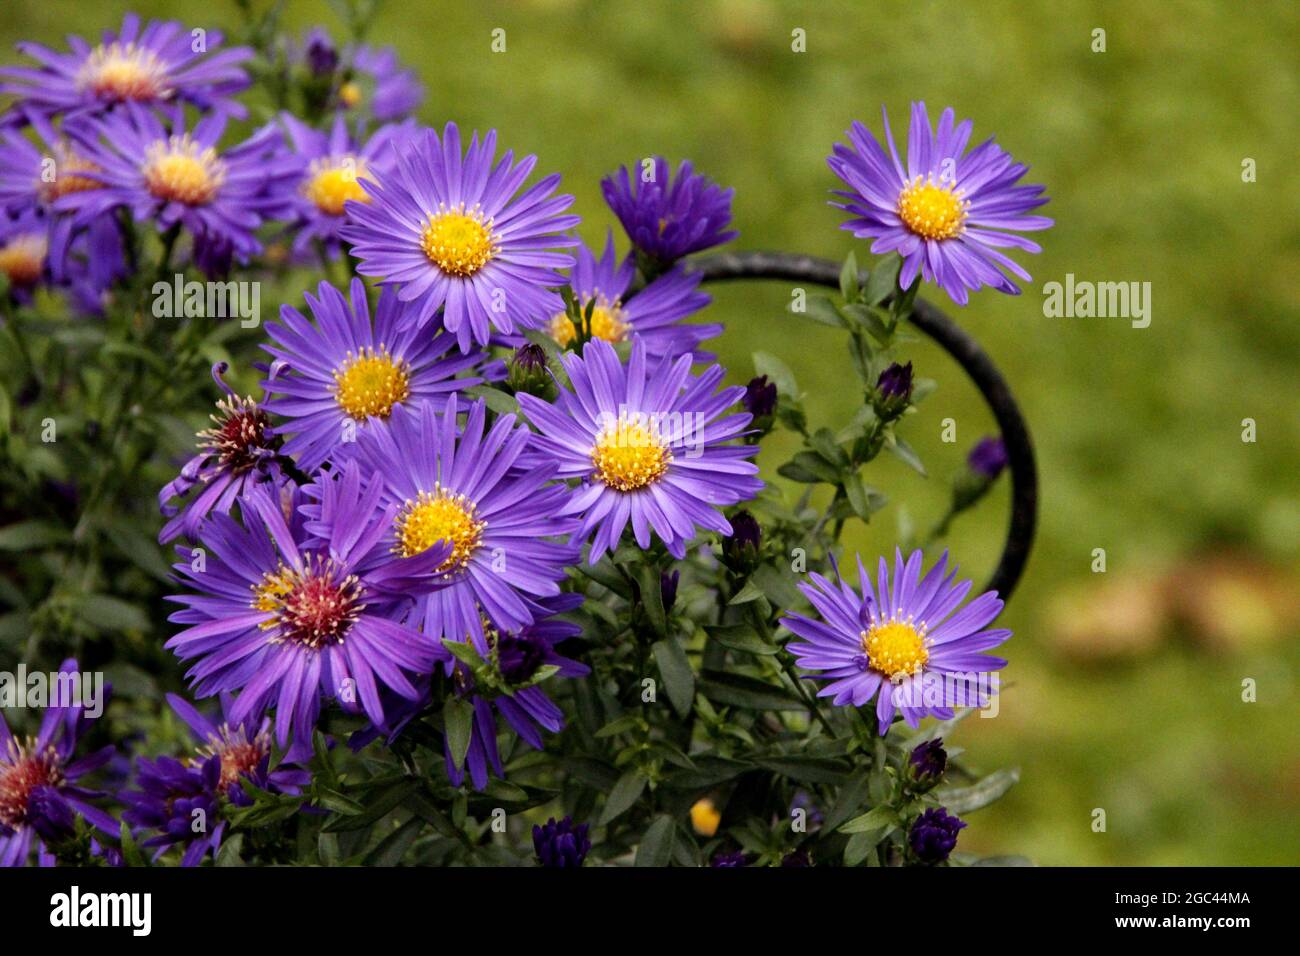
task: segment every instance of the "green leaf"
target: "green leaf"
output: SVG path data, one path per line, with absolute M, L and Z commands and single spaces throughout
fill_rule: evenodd
M 1019 780 L 1019 768 L 998 770 L 967 787 L 947 788 L 936 791 L 935 796 L 951 813 L 958 814 L 966 813 L 979 809 L 992 803 L 1009 791 Z
M 103 594 L 87 594 L 80 601 L 80 612 L 87 623 L 101 631 L 147 631 L 150 627 L 149 618 L 139 607 L 118 598 Z
M 828 462 L 840 469 L 847 467 L 849 462 L 846 452 L 836 443 L 834 433 L 827 428 L 820 428 L 810 436 L 809 442 L 815 451 Z
M 837 307 L 829 298 L 819 295 L 808 296 L 805 302 L 805 308 L 802 314 L 816 322 L 836 328 L 841 329 L 845 328 L 847 324 Z M 789 308 L 793 311 L 793 302 Z
M 641 725 L 642 719 L 637 713 L 624 715 L 609 722 L 598 730 L 594 736 L 599 739 L 615 736 L 620 733 L 626 732 Z
M 915 451 L 903 440 L 891 434 L 884 444 L 893 454 L 924 477 L 928 477 L 928 472 Z
M 803 702 L 793 697 L 782 687 L 773 685 L 752 677 L 722 672 L 707 672 L 701 676 L 698 688 L 708 699 L 720 704 L 753 710 L 799 710 L 805 708 Z
M 415 780 L 403 779 L 366 795 L 363 803 L 365 807 L 364 812 L 351 816 L 337 816 L 328 821 L 323 828 L 328 832 L 346 832 L 364 829 L 374 824 L 405 802 L 418 785 Z
M 120 837 L 123 860 L 128 867 L 147 867 L 152 865 L 141 851 L 127 823 L 122 822 L 120 832 Z
M 686 654 L 679 641 L 673 638 L 665 638 L 655 643 L 652 649 L 670 701 L 680 717 L 685 718 L 690 712 L 695 690 L 695 675 Z
M 866 833 L 854 833 L 847 842 L 844 849 L 844 861 L 847 866 L 858 866 L 874 850 L 884 836 L 884 830 Z
M 807 783 L 840 784 L 849 769 L 845 762 L 823 757 L 800 755 L 757 759 L 758 765 L 795 781 Z
M 70 536 L 66 530 L 51 523 L 36 521 L 27 521 L 10 525 L 0 530 L 0 551 L 24 551 L 35 550 L 65 543 L 70 540 Z
M 243 867 L 244 863 L 241 854 L 244 835 L 240 833 L 229 836 L 223 841 L 214 860 L 214 866 L 223 868 L 232 867 Z
M 664 814 L 655 818 L 647 829 L 637 849 L 634 865 L 638 867 L 666 867 L 672 855 L 676 827 L 671 816 Z
M 794 374 L 784 362 L 769 353 L 759 351 L 753 353 L 752 357 L 756 371 L 760 375 L 764 375 L 775 384 L 780 395 L 792 401 L 797 400 L 800 394 L 798 390 Z
M 882 805 L 876 807 L 864 814 L 854 818 L 840 827 L 839 832 L 852 834 L 873 832 L 878 830 L 882 832 L 882 836 L 888 830 L 900 825 L 901 821 L 897 812 L 891 807 Z
M 833 831 L 854 814 L 866 799 L 870 783 L 870 775 L 862 773 L 850 779 L 840 790 L 834 805 L 823 821 L 823 826 L 826 831 Z
M 1033 867 L 1037 865 L 1027 857 L 1014 855 L 979 858 L 973 862 L 971 866 L 992 867 Z
M 421 829 L 426 823 L 418 816 L 412 816 L 390 834 L 364 858 L 363 865 L 389 867 L 396 866 L 419 835 Z
M 667 633 L 667 616 L 663 605 L 661 576 L 657 565 L 648 560 L 637 568 L 636 577 L 640 592 L 641 603 L 646 613 L 647 619 L 656 634 L 661 636 Z
M 904 260 L 895 252 L 891 252 L 880 261 L 871 271 L 866 285 L 864 298 L 868 305 L 879 305 L 898 289 L 898 278 Z
M 855 252 L 850 251 L 844 262 L 840 273 L 839 282 L 841 294 L 847 300 L 852 300 L 857 297 L 859 289 L 859 272 Z
M 732 625 L 707 625 L 706 630 L 710 636 L 720 644 L 734 651 L 757 656 L 766 656 L 775 655 L 779 649 L 774 645 L 763 640 L 753 627 L 745 624 L 736 624 Z
M 364 812 L 364 806 L 360 803 L 345 795 L 336 791 L 328 789 L 322 789 L 316 794 L 315 801 L 317 805 L 345 815 L 356 815 Z
M 604 826 L 632 807 L 645 789 L 647 781 L 636 768 L 624 772 L 610 792 L 598 821 L 598 826 Z
M 746 581 L 744 585 L 740 591 L 727 602 L 731 606 L 746 604 L 764 597 L 762 590 L 755 585 L 752 581 Z
M 473 707 L 469 701 L 451 695 L 446 701 L 443 708 L 444 730 L 446 735 L 449 755 L 457 770 L 463 766 L 470 746 L 474 713 Z
M 519 414 L 519 407 L 515 398 L 505 392 L 487 385 L 477 385 L 464 389 L 464 395 L 474 399 L 482 398 L 490 410 L 498 414 Z
M 775 607 L 788 609 L 805 603 L 802 595 L 798 590 L 791 573 L 769 564 L 759 565 L 750 578 L 760 588 Z

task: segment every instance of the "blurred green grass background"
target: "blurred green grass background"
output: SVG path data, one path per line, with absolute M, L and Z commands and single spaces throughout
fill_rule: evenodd
M 369 39 L 394 46 L 428 87 L 422 120 L 498 130 L 504 146 L 540 155 L 539 171 L 562 171 L 591 243 L 613 223 L 600 198 L 601 175 L 653 152 L 686 159 L 736 191 L 737 249 L 771 248 L 869 260 L 824 201 L 834 184 L 823 158 L 855 117 L 878 132 L 883 104 L 903 131 L 910 99 L 975 119 L 975 142 L 993 134 L 1047 186 L 1054 226 L 1039 257 L 1018 256 L 1035 277 L 1018 299 L 983 291 L 963 310 L 925 288 L 977 337 L 1010 380 L 1037 441 L 1042 483 L 1041 532 L 1025 578 L 1004 616 L 1015 635 L 999 719 L 966 721 L 954 739 L 977 769 L 1019 764 L 1023 782 L 963 832 L 963 849 L 1027 855 L 1044 864 L 1282 864 L 1300 859 L 1300 754 L 1296 604 L 1300 533 L 1300 186 L 1297 181 L 1300 7 L 1290 2 L 812 3 L 534 0 L 424 4 L 389 0 Z M 716 288 L 714 314 L 728 324 L 716 349 L 738 383 L 752 375 L 751 352 L 778 353 L 799 376 L 814 425 L 845 423 L 858 401 L 845 344 L 835 331 L 788 314 L 789 288 L 778 285 Z M 900 501 L 923 529 L 946 504 L 945 478 L 993 423 L 975 391 L 939 349 L 921 342 L 909 357 L 941 387 L 906 424 L 906 436 L 930 466 L 929 481 L 882 459 L 865 476 L 895 501 L 847 543 L 872 555 L 893 547 Z M 239 31 L 235 5 L 195 0 L 79 3 L 6 0 L 0 35 L 6 49 L 23 37 L 57 45 L 65 33 L 116 27 L 126 9 Z M 1041 285 L 1070 273 L 1080 280 L 1151 282 L 1154 319 L 1146 330 L 1119 319 L 1045 319 Z M 982 580 L 995 564 L 1006 521 L 1006 481 L 978 513 L 959 520 L 949 541 L 965 571 Z M 296 30 L 319 22 L 339 35 L 343 26 L 324 2 L 291 0 L 286 21 Z M 769 476 L 794 448 L 779 438 L 762 455 Z M 940 422 L 957 420 L 957 445 L 940 442 Z M 1090 572 L 1093 548 L 1106 548 L 1107 573 Z M 1256 419 L 1258 442 L 1242 443 L 1241 420 Z M 1242 679 L 1257 681 L 1258 702 L 1242 702 Z M 493 29 L 506 29 L 506 53 L 491 52 Z M 791 52 L 793 29 L 806 30 L 807 52 Z M 1243 159 L 1256 161 L 1257 183 L 1242 182 Z M 1106 810 L 1106 833 L 1092 830 L 1094 808 Z M 1096 28 L 1106 30 L 1106 52 L 1091 50 Z

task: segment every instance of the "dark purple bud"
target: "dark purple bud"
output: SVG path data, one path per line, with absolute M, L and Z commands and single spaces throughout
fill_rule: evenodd
M 1008 461 L 1005 444 L 1001 438 L 993 437 L 985 437 L 976 444 L 968 455 L 968 466 L 973 472 L 990 480 L 996 479 L 1007 465 Z
M 540 642 L 521 635 L 502 635 L 497 642 L 498 671 L 508 684 L 515 685 L 523 684 L 533 677 L 545 661 L 547 648 Z
M 912 392 L 913 384 L 913 364 L 909 362 L 905 365 L 894 363 L 887 367 L 880 375 L 877 382 L 877 390 L 882 397 L 888 399 L 909 399 Z
M 955 816 L 948 814 L 945 807 L 927 809 L 912 825 L 909 835 L 909 845 L 915 858 L 923 863 L 932 865 L 946 861 L 956 845 L 959 831 L 967 824 Z
M 723 559 L 727 566 L 737 573 L 744 574 L 752 571 L 758 562 L 762 540 L 761 527 L 755 518 L 747 511 L 741 509 L 729 518 L 732 529 L 732 535 L 722 540 Z
M 676 601 L 680 576 L 680 571 L 675 570 L 670 573 L 661 573 L 660 583 L 662 604 L 665 612 L 671 611 Z
M 916 790 L 928 790 L 938 783 L 946 768 L 947 756 L 940 737 L 918 745 L 910 754 L 906 770 L 908 778 Z
M 538 861 L 543 867 L 556 868 L 580 868 L 591 847 L 587 824 L 575 825 L 570 817 L 566 816 L 557 822 L 552 816 L 545 825 L 534 825 L 533 830 L 533 842 Z
M 309 34 L 306 45 L 305 54 L 305 59 L 309 69 L 315 76 L 323 76 L 332 74 L 338 66 L 338 53 L 327 33 L 322 28 L 315 28 Z
M 507 372 L 507 385 L 515 392 L 522 392 L 545 398 L 553 383 L 548 370 L 546 353 L 538 344 L 530 343 L 518 348 L 509 360 Z
M 743 407 L 757 419 L 774 415 L 778 394 L 775 384 L 769 382 L 765 375 L 756 377 L 747 384 L 745 394 L 742 400 Z
M 810 856 L 807 850 L 801 848 L 793 851 L 785 855 L 781 862 L 781 868 L 796 868 L 811 867 L 813 864 Z

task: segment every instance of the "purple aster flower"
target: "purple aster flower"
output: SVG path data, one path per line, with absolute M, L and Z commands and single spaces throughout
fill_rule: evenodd
M 345 51 L 347 79 L 339 86 L 336 94 L 339 106 L 345 110 L 365 113 L 378 122 L 390 122 L 403 119 L 413 114 L 424 98 L 424 88 L 413 71 L 402 66 L 393 48 L 358 45 Z
M 82 114 L 100 112 L 125 103 L 149 108 L 187 102 L 202 111 L 244 118 L 248 111 L 232 98 L 251 84 L 240 64 L 252 58 L 255 52 L 243 46 L 221 50 L 224 35 L 219 31 L 190 31 L 176 21 L 149 21 L 142 30 L 139 16 L 127 13 L 119 32 L 105 31 L 99 44 L 93 46 L 77 36 L 68 36 L 69 52 L 61 53 L 36 43 L 19 43 L 19 51 L 37 61 L 39 66 L 0 68 L 0 92 L 17 96 L 23 112 Z
M 908 781 L 913 785 L 913 789 L 923 792 L 928 790 L 938 783 L 947 766 L 947 754 L 940 737 L 920 744 L 911 751 L 905 770 Z
M 580 626 L 554 616 L 583 604 L 581 594 L 565 593 L 539 601 L 538 619 L 515 632 L 496 630 L 488 621 L 487 658 L 470 667 L 459 654 L 450 671 L 456 694 L 469 700 L 473 708 L 471 735 L 464 765 L 457 767 L 448 742 L 445 757 L 447 775 L 454 786 L 460 786 L 467 775 L 474 789 L 481 790 L 487 785 L 489 772 L 504 778 L 504 770 L 497 745 L 497 712 L 504 718 L 511 729 L 528 745 L 539 750 L 544 747 L 542 732 L 558 733 L 564 726 L 564 713 L 548 696 L 541 685 L 549 676 L 582 677 L 590 673 L 589 667 L 559 654 L 554 645 L 581 634 Z M 444 646 L 451 644 L 445 637 Z
M 210 415 L 212 426 L 197 433 L 199 452 L 186 463 L 178 476 L 162 488 L 158 496 L 160 509 L 170 519 L 159 534 L 159 543 L 167 543 L 182 533 L 192 541 L 196 538 L 200 523 L 212 512 L 227 513 L 249 487 L 266 481 L 277 487 L 281 479 L 284 460 L 279 451 L 280 440 L 271 434 L 270 419 L 265 409 L 251 397 L 239 397 L 221 378 L 227 369 L 225 362 L 212 366 L 212 377 L 226 395 L 216 403 L 217 413 Z M 201 489 L 194 497 L 179 506 L 170 503 L 175 499 L 186 499 L 195 487 Z
M 801 666 L 831 680 L 817 694 L 832 697 L 834 705 L 861 707 L 879 693 L 875 709 L 881 734 L 886 734 L 897 708 L 912 728 L 927 714 L 944 719 L 952 718 L 954 706 L 985 706 L 990 696 L 988 674 L 1004 667 L 1007 661 L 981 653 L 1005 642 L 1012 635 L 1008 629 L 986 629 L 1004 606 L 996 592 L 989 591 L 957 610 L 972 587 L 970 580 L 954 585 L 956 569 L 947 574 L 947 552 L 922 580 L 922 551 L 915 550 L 905 563 L 897 548 L 892 584 L 886 559 L 880 558 L 876 590 L 858 557 L 860 594 L 837 572 L 838 584 L 814 572 L 811 583 L 798 586 L 820 616 L 819 620 L 791 613 L 781 620 L 800 640 L 787 644 Z
M 726 243 L 739 234 L 726 228 L 731 222 L 731 202 L 734 190 L 724 190 L 704 176 L 695 173 L 690 161 L 683 161 L 672 179 L 666 158 L 657 155 L 650 166 L 640 164 L 633 167 L 639 172 L 634 181 L 626 166 L 601 181 L 604 198 L 621 223 L 633 245 L 661 268 L 690 253 Z
M 590 335 L 613 344 L 633 339 L 643 341 L 651 359 L 690 353 L 696 361 L 706 361 L 712 356 L 695 351 L 700 342 L 723 332 L 722 323 L 691 324 L 681 321 L 708 305 L 713 299 L 698 289 L 702 276 L 679 268 L 659 276 L 628 299 L 627 293 L 636 275 L 636 267 L 631 257 L 618 262 L 615 257 L 613 238 L 610 233 L 602 257 L 598 261 L 585 245 L 579 245 L 570 281 L 574 295 L 583 310 L 593 301 Z M 579 336 L 579 331 L 568 315 L 561 311 L 553 316 L 547 328 L 548 333 L 561 347 L 568 348 Z
M 956 816 L 947 813 L 946 808 L 939 807 L 925 810 L 913 823 L 908 836 L 909 845 L 914 856 L 922 863 L 932 865 L 945 862 L 956 845 L 959 831 L 968 825 Z
M 691 375 L 691 357 L 665 358 L 648 370 L 645 345 L 634 339 L 628 366 L 622 366 L 611 344 L 593 339 L 581 356 L 570 352 L 562 357 L 572 388 L 561 389 L 554 405 L 525 394 L 517 396 L 521 409 L 542 433 L 535 442 L 543 460 L 558 463 L 560 478 L 582 478 L 582 484 L 571 493 L 560 514 L 584 516 L 574 541 L 584 541 L 595 533 L 588 561 L 594 564 L 606 551 L 614 551 L 630 519 L 638 546 L 649 548 L 652 530 L 674 557 L 681 559 L 699 527 L 729 536 L 733 528 L 718 509 L 756 496 L 763 486 L 754 463 L 755 446 L 723 444 L 741 435 L 750 421 L 750 414 L 722 415 L 742 398 L 743 386 L 715 390 L 725 373 L 721 366 L 711 366 L 698 376 Z
M 457 377 L 480 362 L 481 354 L 446 356 L 456 343 L 450 335 L 424 333 L 402 319 L 408 310 L 389 289 L 381 293 L 372 325 L 366 287 L 360 279 L 352 279 L 349 299 L 327 281 L 320 284 L 317 296 L 305 295 L 314 323 L 288 304 L 282 307 L 280 321 L 267 324 L 271 343 L 262 347 L 276 359 L 262 387 L 276 396 L 265 404 L 267 411 L 286 420 L 275 432 L 292 434 L 283 451 L 297 460 L 304 471 L 314 472 L 323 462 L 349 456 L 354 451 L 356 436 L 373 429 L 389 427 L 395 420 L 428 405 L 439 411 L 456 391 L 481 382 L 480 377 Z
M 560 233 L 578 224 L 578 216 L 560 214 L 572 204 L 572 195 L 552 195 L 559 181 L 558 173 L 544 178 L 517 197 L 516 193 L 537 163 L 533 155 L 516 164 L 509 150 L 495 162 L 496 132 L 491 130 L 481 141 L 476 132 L 463 156 L 457 125 L 448 123 L 442 138 L 429 129 L 398 157 L 397 170 L 362 182 L 372 202 L 351 202 L 345 207 L 350 220 L 339 232 L 353 246 L 352 254 L 361 261 L 357 271 L 397 287 L 399 299 L 412 304 L 406 315 L 411 324 L 422 327 L 441 308 L 443 326 L 457 337 L 461 350 L 468 353 L 472 343 L 487 344 L 493 327 L 508 335 L 524 329 L 538 328 L 563 307 L 560 296 L 549 288 L 565 284 L 557 270 L 572 266 L 572 257 L 546 248 L 573 246 L 577 241 Z
M 239 691 L 226 717 L 228 723 L 251 725 L 254 715 L 274 706 L 276 741 L 281 746 L 307 747 L 323 698 L 334 698 L 348 711 L 362 710 L 374 723 L 384 722 L 380 686 L 411 700 L 419 694 L 406 675 L 429 673 L 436 657 L 432 641 L 394 620 L 409 607 L 408 599 L 439 584 L 435 571 L 451 550 L 441 544 L 414 558 L 378 560 L 371 553 L 390 525 L 396 508 L 380 508 L 380 481 L 376 476 L 363 487 L 358 469 L 352 464 L 330 483 L 333 506 L 309 528 L 298 493 L 274 495 L 263 486 L 247 487 L 240 501 L 241 520 L 216 512 L 199 529 L 204 561 L 188 560 L 174 565 L 180 580 L 193 591 L 168 598 L 186 606 L 168 619 L 187 626 L 165 645 L 191 664 L 187 674 L 198 697 Z
M 974 446 L 968 456 L 968 466 L 971 471 L 987 479 L 992 480 L 998 477 L 1006 466 L 1008 461 L 1005 443 L 999 437 L 985 437 Z
M 998 248 L 1015 247 L 1037 254 L 1041 246 L 1005 230 L 1030 231 L 1050 228 L 1053 220 L 1027 213 L 1047 203 L 1043 186 L 1015 185 L 1029 167 L 1016 162 L 991 139 L 965 153 L 973 126 L 969 119 L 954 126 L 954 110 L 945 108 L 936 131 L 932 129 L 924 103 L 912 103 L 906 167 L 901 163 L 885 113 L 884 128 L 889 154 L 866 128 L 856 120 L 847 134 L 852 146 L 836 144 L 827 164 L 851 189 L 834 193 L 845 201 L 831 203 L 855 216 L 841 225 L 858 237 L 874 239 L 870 250 L 877 255 L 896 250 L 904 260 L 899 279 L 901 288 L 910 288 L 918 273 L 939 285 L 957 304 L 967 304 L 969 292 L 987 285 L 1009 294 L 1019 294 L 1019 287 L 1002 272 L 1003 268 L 1028 282 L 1031 276 Z
M 92 722 L 80 700 L 72 700 L 71 685 L 61 681 L 51 688 L 51 700 L 44 712 L 36 738 L 16 738 L 0 713 L 0 868 L 25 865 L 35 844 L 41 866 L 53 865 L 55 860 L 47 845 L 71 834 L 78 814 L 106 834 L 116 837 L 121 828 L 115 819 L 89 802 L 103 795 L 76 785 L 80 778 L 110 762 L 116 749 L 110 745 L 79 759 L 72 759 L 78 742 Z M 59 674 L 80 674 L 76 660 L 69 659 L 60 664 Z
M 418 414 L 392 418 L 386 430 L 370 429 L 359 437 L 356 460 L 384 478 L 383 502 L 393 513 L 383 545 L 394 553 L 408 557 L 422 554 L 437 542 L 450 542 L 451 550 L 439 564 L 444 588 L 423 597 L 415 619 L 428 639 L 472 640 L 479 655 L 488 654 L 483 615 L 498 629 L 514 632 L 530 623 L 541 608 L 537 600 L 558 595 L 565 566 L 576 562 L 579 549 L 554 539 L 568 533 L 576 522 L 559 515 L 567 495 L 564 486 L 549 484 L 556 466 L 542 462 L 525 468 L 525 455 L 533 436 L 526 428 L 517 426 L 514 415 L 500 415 L 485 434 L 485 405 L 481 400 L 471 405 L 463 429 L 457 426 L 458 407 L 453 395 L 442 416 L 427 406 Z
M 541 866 L 551 868 L 580 868 L 591 848 L 591 843 L 588 834 L 588 824 L 575 825 L 571 817 L 566 816 L 557 822 L 552 816 L 545 825 L 534 825 L 532 833 L 535 852 Z
M 102 182 L 104 188 L 79 191 L 60 197 L 55 208 L 76 211 L 75 225 L 102 216 L 115 207 L 126 207 L 137 222 L 154 222 L 159 233 L 179 225 L 199 241 L 221 244 L 242 262 L 262 248 L 255 234 L 264 218 L 276 216 L 287 210 L 293 184 L 301 172 L 301 161 L 285 150 L 281 131 L 270 124 L 241 144 L 219 153 L 217 145 L 227 121 L 219 114 L 200 119 L 191 131 L 186 133 L 183 114 L 174 113 L 166 125 L 153 113 L 130 104 L 124 109 L 70 133 L 78 150 L 98 171 L 87 170 L 81 175 Z
M 66 256 L 60 256 L 55 250 L 56 239 L 52 239 L 50 262 L 53 283 L 66 291 L 70 299 L 80 312 L 89 315 L 102 315 L 110 298 L 113 286 L 129 274 L 130 268 L 126 258 L 122 235 L 117 223 L 110 216 L 92 220 L 84 229 L 75 233 L 69 243 Z M 53 232 L 58 234 L 57 220 Z
M 254 720 L 252 731 L 245 723 L 232 724 L 228 717 L 234 703 L 229 694 L 221 697 L 222 721 L 216 724 L 174 693 L 166 696 L 173 711 L 188 725 L 200 744 L 194 757 L 180 760 L 164 756 L 153 760 L 139 758 L 137 780 L 140 790 L 121 793 L 122 802 L 128 807 L 122 818 L 135 829 L 161 831 L 142 842 L 145 847 L 157 849 L 157 857 L 173 846 L 184 846 L 181 866 L 197 866 L 210 851 L 215 856 L 227 826 L 219 811 L 223 799 L 236 806 L 251 806 L 252 800 L 240 785 L 243 780 L 269 792 L 297 794 L 311 781 L 309 772 L 284 765 L 270 771 L 271 728 L 269 719 Z M 206 824 L 195 832 L 196 819 Z
M 291 227 L 294 254 L 301 257 L 310 252 L 313 243 L 322 242 L 331 257 L 337 257 L 340 247 L 339 230 L 345 221 L 345 204 L 349 199 L 368 204 L 370 198 L 359 182 L 370 178 L 373 170 L 391 170 L 396 158 L 396 145 L 414 137 L 414 123 L 383 126 L 362 143 L 351 134 L 342 115 L 337 115 L 328 133 L 311 128 L 290 114 L 284 112 L 281 116 L 292 151 L 307 163 L 295 200 L 296 219 Z

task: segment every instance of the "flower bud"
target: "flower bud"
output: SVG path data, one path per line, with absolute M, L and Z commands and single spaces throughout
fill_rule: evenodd
M 908 840 L 913 857 L 922 864 L 933 865 L 946 861 L 957 842 L 958 832 L 967 825 L 956 816 L 947 814 L 946 807 L 928 809 L 914 821 L 910 830 Z
M 522 392 L 542 398 L 547 398 L 554 385 L 547 366 L 547 357 L 545 351 L 538 345 L 530 343 L 519 347 L 509 360 L 507 372 L 507 386 L 517 393 Z
M 731 516 L 732 536 L 722 539 L 722 556 L 724 564 L 735 573 L 745 575 L 753 571 L 760 561 L 762 537 L 761 527 L 755 518 L 748 511 L 742 510 Z
M 905 768 L 906 779 L 911 790 L 920 793 L 927 792 L 939 782 L 946 768 L 947 756 L 940 737 L 923 743 L 912 750 Z
M 874 387 L 868 391 L 868 397 L 878 416 L 884 421 L 891 421 L 897 419 L 907 407 L 910 401 L 913 389 L 913 377 L 912 362 L 902 365 L 894 362 L 880 374 Z
M 543 867 L 554 868 L 580 868 L 591 847 L 587 823 L 575 826 L 569 815 L 557 822 L 552 816 L 545 825 L 533 825 L 533 843 L 538 860 Z
M 772 428 L 778 396 L 778 392 L 774 383 L 770 383 L 765 375 L 753 378 L 746 386 L 741 406 L 754 417 L 750 425 L 758 434 L 749 436 L 751 442 L 768 433 Z

